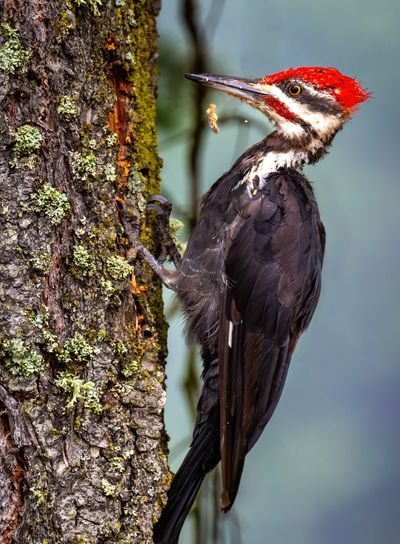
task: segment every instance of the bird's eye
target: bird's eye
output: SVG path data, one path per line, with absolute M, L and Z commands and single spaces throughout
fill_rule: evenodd
M 291 84 L 288 89 L 289 93 L 293 96 L 298 96 L 301 92 L 301 86 L 297 84 Z

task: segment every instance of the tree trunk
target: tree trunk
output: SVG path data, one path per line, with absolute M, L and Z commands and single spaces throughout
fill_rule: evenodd
M 0 287 L 0 531 L 2 543 L 152 543 L 152 527 L 159 514 L 169 478 L 163 423 L 166 328 L 162 313 L 161 286 L 152 273 L 138 258 L 130 265 L 126 259 L 129 246 L 120 222 L 115 198 L 125 201 L 142 219 L 142 233 L 147 245 L 154 249 L 151 225 L 145 223 L 144 205 L 149 195 L 159 192 L 159 160 L 156 150 L 155 115 L 156 0 L 0 0 L 1 17 L 0 38 L 0 180 L 1 186 Z

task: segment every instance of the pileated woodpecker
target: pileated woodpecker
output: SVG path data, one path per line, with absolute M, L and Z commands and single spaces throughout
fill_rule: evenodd
M 302 172 L 303 165 L 317 162 L 327 151 L 335 135 L 368 94 L 357 82 L 333 68 L 302 67 L 284 71 L 255 80 L 208 74 L 186 74 L 187 78 L 229 93 L 263 112 L 276 126 L 276 130 L 244 153 L 226 174 L 222 175 L 203 198 L 200 216 L 181 262 L 176 257 L 177 271 L 171 276 L 166 275 L 144 248 L 143 253 L 168 286 L 176 290 L 186 314 L 189 337 L 200 344 L 204 367 L 203 374 L 204 386 L 198 405 L 198 414 L 190 449 L 173 480 L 168 496 L 168 501 L 154 530 L 154 543 L 173 544 L 178 541 L 180 531 L 205 475 L 221 461 L 222 481 L 221 509 L 228 511 L 235 500 L 247 452 L 253 447 L 274 412 L 282 391 L 293 351 L 300 335 L 310 323 L 319 297 L 325 241 L 325 233 L 311 185 Z

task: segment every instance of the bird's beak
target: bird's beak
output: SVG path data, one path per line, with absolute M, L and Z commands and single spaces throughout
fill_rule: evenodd
M 266 96 L 270 96 L 269 90 L 267 85 L 262 85 L 259 80 L 231 77 L 233 76 L 206 74 L 185 74 L 185 78 L 202 83 L 214 89 L 221 90 L 227 93 L 238 97 L 247 102 L 255 102 Z

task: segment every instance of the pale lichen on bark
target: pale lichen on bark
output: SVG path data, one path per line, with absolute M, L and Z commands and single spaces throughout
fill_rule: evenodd
M 38 0 L 1 1 L 0 49 L 14 70 L 0 69 L 0 184 L 1 188 L 0 271 L 0 384 L 0 533 L 4 543 L 106 543 L 151 542 L 152 526 L 159 513 L 169 479 L 163 426 L 165 337 L 166 328 L 162 313 L 161 288 L 148 268 L 138 260 L 130 266 L 125 259 L 129 247 L 118 218 L 115 196 L 128 201 L 142 217 L 145 235 L 153 246 L 151 225 L 146 226 L 143 205 L 149 195 L 159 191 L 159 160 L 156 149 L 155 114 L 156 3 L 152 0 L 113 2 L 86 2 Z

